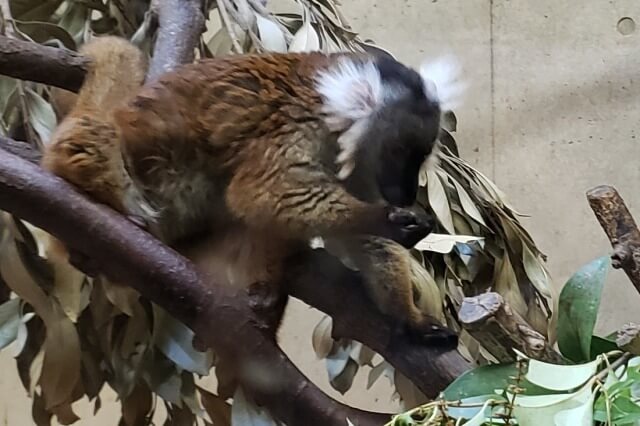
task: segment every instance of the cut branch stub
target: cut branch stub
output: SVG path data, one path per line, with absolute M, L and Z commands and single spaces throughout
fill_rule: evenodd
M 635 355 L 640 355 L 640 326 L 633 323 L 629 323 L 624 325 L 622 329 L 617 333 L 616 343 L 619 347 L 621 349 L 631 353 Z
M 458 316 L 463 327 L 477 340 L 500 362 L 511 362 L 516 361 L 516 355 L 513 349 L 517 349 L 534 359 L 563 365 L 564 359 L 549 344 L 543 335 L 534 330 L 524 319 L 510 308 L 499 293 L 489 292 L 473 297 L 464 297 Z
M 623 269 L 636 289 L 640 292 L 640 232 L 624 201 L 615 188 L 607 185 L 602 185 L 587 191 L 587 198 L 590 205 L 613 247 L 612 264 L 614 268 Z

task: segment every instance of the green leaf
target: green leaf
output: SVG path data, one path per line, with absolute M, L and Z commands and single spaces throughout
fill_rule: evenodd
M 615 337 L 612 339 L 605 337 L 596 336 L 594 335 L 591 340 L 591 350 L 590 348 L 591 359 L 595 359 L 598 355 L 610 352 L 619 349 L 615 341 Z
M 591 389 L 592 385 L 586 385 L 577 392 L 569 394 L 528 396 L 518 395 L 516 398 L 513 413 L 520 426 L 561 425 L 572 426 L 593 426 L 593 405 L 595 394 Z
M 559 300 L 558 319 L 558 345 L 563 355 L 574 362 L 589 361 L 591 356 L 591 342 L 599 308 L 602 290 L 610 263 L 610 256 L 603 256 L 585 265 L 572 276 L 562 289 Z
M 19 30 L 26 34 L 34 41 L 42 44 L 54 40 L 60 41 L 65 48 L 72 50 L 77 50 L 76 42 L 70 34 L 63 28 L 57 25 L 47 22 L 42 22 L 34 21 L 28 22 L 20 21 L 16 21 L 16 24 Z
M 515 362 L 507 364 L 496 364 L 479 367 L 465 373 L 459 377 L 444 390 L 444 398 L 449 401 L 473 397 L 488 395 L 493 395 L 498 390 L 502 390 L 507 388 L 509 384 L 513 383 L 512 377 L 516 376 L 518 373 Z M 525 388 L 525 395 L 544 395 L 553 394 L 554 392 L 535 385 L 526 380 L 522 380 L 521 387 Z
M 587 363 L 576 365 L 557 365 L 531 359 L 529 362 L 526 378 L 531 382 L 539 386 L 552 390 L 567 391 L 578 387 L 582 385 L 595 375 L 601 360 L 595 360 Z

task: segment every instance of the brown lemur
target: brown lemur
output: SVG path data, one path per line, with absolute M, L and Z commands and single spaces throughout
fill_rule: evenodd
M 379 310 L 422 337 L 443 333 L 450 344 L 454 335 L 438 325 L 439 321 L 415 307 L 413 281 L 418 266 L 407 250 L 432 231 L 433 219 L 426 212 L 410 208 L 416 200 L 420 167 L 431 153 L 439 132 L 441 108 L 435 83 L 391 58 L 352 53 L 283 53 L 236 55 L 190 63 L 143 86 L 146 62 L 139 50 L 119 37 L 99 37 L 84 45 L 81 52 L 93 60 L 75 104 L 66 111 L 43 155 L 42 166 L 78 187 L 92 198 L 142 222 L 150 232 L 175 248 L 204 230 L 214 236 L 207 244 L 208 271 L 214 271 L 214 282 L 243 289 L 254 283 L 267 283 L 278 292 L 285 257 L 307 248 L 311 238 L 320 237 L 344 247 L 362 275 L 368 291 Z

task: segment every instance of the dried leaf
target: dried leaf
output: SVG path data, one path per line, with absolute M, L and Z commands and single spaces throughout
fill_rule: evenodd
M 34 41 L 42 44 L 54 40 L 59 40 L 64 47 L 71 50 L 77 50 L 77 46 L 75 41 L 71 35 L 63 28 L 57 25 L 48 22 L 36 21 L 25 21 L 15 20 L 16 24 L 20 31 L 26 34 Z
M 196 387 L 193 375 L 186 372 L 182 372 L 183 385 L 181 390 L 182 394 L 182 402 L 190 409 L 193 414 L 202 419 L 208 418 L 207 414 L 196 395 Z
M 332 329 L 332 319 L 328 316 L 324 316 L 316 326 L 313 331 L 312 336 L 312 345 L 318 359 L 323 359 L 327 357 L 333 348 L 334 341 L 331 335 Z
M 225 399 L 206 390 L 200 387 L 197 387 L 201 397 L 201 401 L 214 426 L 231 426 L 231 405 L 225 401 Z
M 256 13 L 256 22 L 259 32 L 260 39 L 265 48 L 269 51 L 278 52 L 287 52 L 287 45 L 285 37 L 279 26 L 271 20 Z
M 233 403 L 231 413 L 231 425 L 254 426 L 277 426 L 280 424 L 270 416 L 268 412 L 259 407 L 252 401 L 247 398 L 241 388 L 238 388 L 233 397 Z
M 445 111 L 442 115 L 441 122 L 441 126 L 446 130 L 449 132 L 456 132 L 457 128 L 457 118 L 453 112 L 454 111 Z
M 66 30 L 73 38 L 78 45 L 84 42 L 85 31 L 90 23 L 90 10 L 84 5 L 80 3 L 72 3 L 66 10 L 58 23 L 58 25 Z
M 539 259 L 534 256 L 534 255 L 528 247 L 527 244 L 523 244 L 523 265 L 526 273 L 531 282 L 542 295 L 551 299 L 552 295 L 549 286 L 549 277 L 544 267 Z
M 74 423 L 80 419 L 73 411 L 71 404 L 65 403 L 58 406 L 51 408 L 50 410 L 56 417 L 58 421 L 61 425 L 70 425 Z
M 175 365 L 170 361 L 162 356 L 154 355 L 153 360 L 145 364 L 145 379 L 152 391 L 158 394 L 162 399 L 175 405 L 179 405 L 181 401 L 182 378 Z
M 9 102 L 10 98 L 14 95 L 17 86 L 17 82 L 15 79 L 3 76 L 0 76 L 0 111 L 7 112 L 5 111 L 13 109 L 15 105 L 10 105 Z
M 43 397 L 39 394 L 35 394 L 33 399 L 32 410 L 32 416 L 34 423 L 38 426 L 51 426 L 52 414 L 44 408 L 44 401 Z
M 153 330 L 153 342 L 162 352 L 166 356 L 182 368 L 188 371 L 203 375 L 208 375 L 212 362 L 212 355 L 209 350 L 205 353 L 197 351 L 193 347 L 193 342 L 194 334 L 192 330 L 170 316 L 163 310 L 154 304 L 153 307 L 154 325 Z
M 214 34 L 207 44 L 208 49 L 216 56 L 222 56 L 227 54 L 231 51 L 233 43 L 231 38 L 229 34 L 225 28 L 222 28 Z
M 479 237 L 464 235 L 453 235 L 432 233 L 416 244 L 415 248 L 422 251 L 430 251 L 445 254 L 451 252 L 457 243 L 468 243 L 474 241 L 482 241 L 484 237 Z
M 47 102 L 36 92 L 29 88 L 25 88 L 25 102 L 27 110 L 28 122 L 44 143 L 50 140 L 50 136 L 56 125 L 56 118 L 55 113 L 51 105 Z
M 341 342 L 335 346 L 333 351 L 326 357 L 325 362 L 328 375 L 330 382 L 334 379 L 339 375 L 340 375 L 345 368 L 350 358 L 351 346 L 352 345 Z
M 320 41 L 318 35 L 314 29 L 308 17 L 306 15 L 303 24 L 294 36 L 289 48 L 289 52 L 305 52 L 316 51 L 320 49 Z
M 455 231 L 448 200 L 444 187 L 437 174 L 432 170 L 427 170 L 427 187 L 429 203 L 440 223 L 449 234 L 455 235 Z
M 429 401 L 429 399 L 405 376 L 397 370 L 394 371 L 394 384 L 397 392 L 402 400 L 403 406 L 409 408 L 418 406 Z
M 64 312 L 71 321 L 75 323 L 84 307 L 83 300 L 83 288 L 85 285 L 86 278 L 85 274 L 76 269 L 67 262 L 52 262 L 54 273 L 54 287 L 53 292 Z
M 47 328 L 45 343 L 45 355 L 39 383 L 46 402 L 45 408 L 49 409 L 64 403 L 69 399 L 80 378 L 81 355 L 78 334 L 73 324 L 66 316 L 59 307 L 52 303 L 50 318 L 44 320 Z
M 359 366 L 363 366 L 367 365 L 369 366 L 373 366 L 372 362 L 373 358 L 376 354 L 373 350 L 359 342 L 354 341 L 352 345 L 352 350 L 350 356 L 357 362 Z
M 388 379 L 392 380 L 394 372 L 394 367 L 386 361 L 383 360 L 377 365 L 372 368 L 369 373 L 367 383 L 367 389 L 370 389 L 375 382 L 384 374 Z
M 528 309 L 519 288 L 516 276 L 509 258 L 509 253 L 505 251 L 502 259 L 498 259 L 496 260 L 495 289 L 505 300 L 519 315 L 526 317 Z
M 18 331 L 21 321 L 20 316 L 20 299 L 14 298 L 0 305 L 0 351 L 17 339 Z
M 482 215 L 473 201 L 465 189 L 454 179 L 449 179 L 453 183 L 456 189 L 462 207 L 467 214 L 477 222 L 487 227 Z
M 143 385 L 137 385 L 129 396 L 122 401 L 122 418 L 124 422 L 124 426 L 137 426 L 143 424 L 147 424 L 145 420 L 152 409 L 153 404 L 152 395 L 148 388 Z
M 338 375 L 331 379 L 330 383 L 333 388 L 339 392 L 344 395 L 351 387 L 356 374 L 359 368 L 358 364 L 352 359 L 348 358 L 345 366 Z

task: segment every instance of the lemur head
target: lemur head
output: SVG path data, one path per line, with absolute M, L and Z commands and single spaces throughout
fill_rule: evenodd
M 458 83 L 458 68 L 454 58 L 446 57 L 423 65 L 418 72 L 387 56 L 340 55 L 332 65 L 318 74 L 317 89 L 323 99 L 327 125 L 333 130 L 339 132 L 338 142 L 340 151 L 337 159 L 340 169 L 337 176 L 344 181 L 362 169 L 367 169 L 363 176 L 375 176 L 375 182 L 370 182 L 388 203 L 399 206 L 413 205 L 417 193 L 419 172 L 422 164 L 431 154 L 439 133 L 441 112 L 452 109 L 464 89 L 464 84 Z

